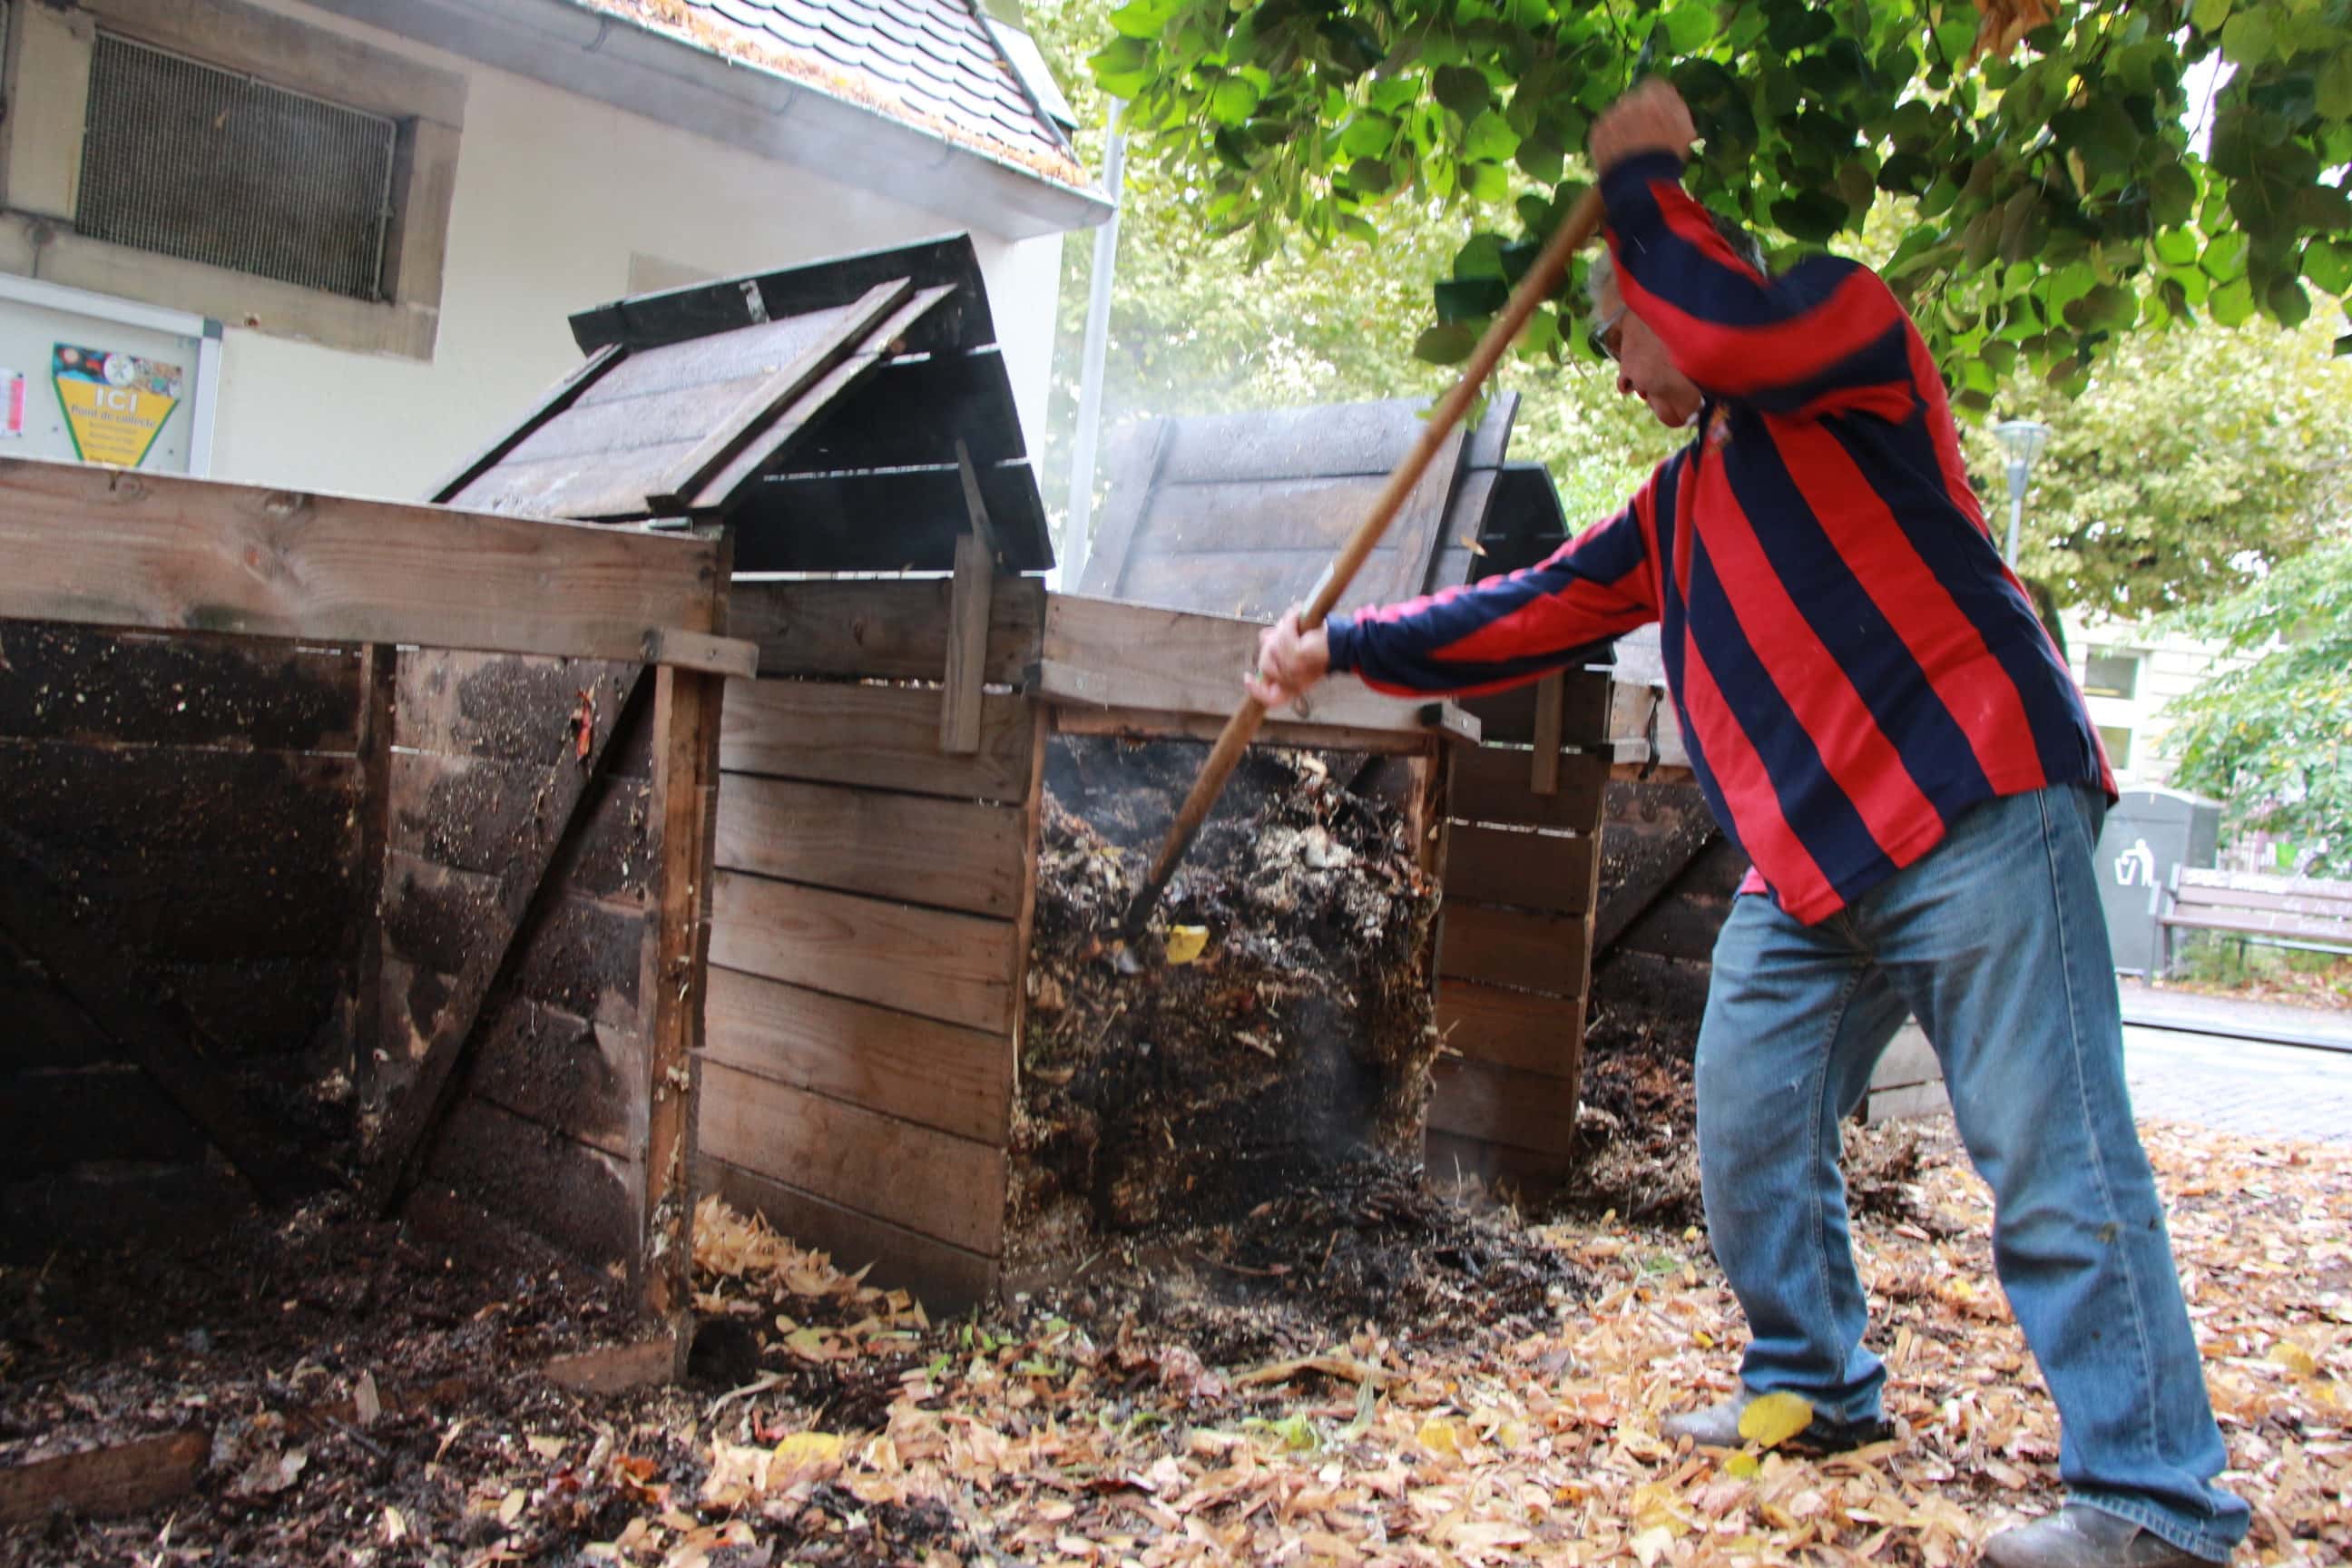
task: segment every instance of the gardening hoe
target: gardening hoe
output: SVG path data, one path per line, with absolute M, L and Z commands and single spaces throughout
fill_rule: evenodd
M 1321 577 L 1298 618 L 1301 630 L 1318 628 L 1349 587 L 1455 425 L 1462 420 L 1487 376 L 1537 309 L 1564 280 L 1570 258 L 1599 228 L 1604 211 L 1597 185 L 1580 197 L 1482 338 L 1457 382 L 1433 410 L 1411 449 L 1393 472 L 1373 506 Z M 1139 935 L 1178 865 L 1218 797 L 1229 775 L 1266 716 L 1266 708 L 1253 696 L 1245 696 L 1224 727 L 1178 815 L 1144 884 L 1138 889 L 1121 924 L 1122 936 Z

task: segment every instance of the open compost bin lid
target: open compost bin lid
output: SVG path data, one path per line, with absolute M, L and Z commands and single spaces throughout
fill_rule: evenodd
M 433 500 L 476 510 L 596 521 L 719 521 L 735 527 L 738 572 L 950 571 L 957 537 L 971 526 L 960 464 L 968 453 L 1007 570 L 1035 573 L 1053 563 L 1046 522 L 971 240 L 961 235 L 627 299 L 575 314 L 570 323 L 587 361 L 434 491 Z
M 1109 494 L 1080 590 L 1090 596 L 1270 621 L 1304 600 L 1421 434 L 1426 404 L 1412 399 L 1142 421 L 1122 427 L 1111 444 Z M 1537 563 L 1565 542 L 1570 531 L 1554 482 L 1541 463 L 1507 460 L 1518 395 L 1506 392 L 1493 397 L 1478 425 L 1452 434 L 1337 608 L 1347 611 L 1425 594 Z M 1581 662 L 1607 663 L 1607 645 L 1595 645 Z

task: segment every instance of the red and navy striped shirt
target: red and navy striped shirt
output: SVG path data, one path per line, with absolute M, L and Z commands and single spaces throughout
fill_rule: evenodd
M 1328 622 L 1331 664 L 1388 691 L 1465 693 L 1498 689 L 1540 677 L 1578 647 L 1658 620 L 1664 664 L 1693 768 L 1711 808 L 1788 914 L 1809 924 L 1832 915 L 1933 848 L 1962 813 L 1984 800 L 2063 784 L 2116 789 L 2083 699 L 2021 586 L 2000 559 L 1967 478 L 1943 384 L 1916 328 L 1882 280 L 1862 265 L 1823 255 L 1768 279 L 1737 258 L 1680 183 L 1681 162 L 1667 153 L 1626 158 L 1601 181 L 1621 294 L 1706 396 L 1695 441 L 1662 464 L 1627 504 L 1534 568 Z

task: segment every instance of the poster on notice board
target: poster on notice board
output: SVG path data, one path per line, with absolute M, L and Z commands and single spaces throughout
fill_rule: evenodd
M 84 460 L 135 468 L 143 460 L 183 395 L 183 372 L 180 366 L 128 354 L 63 343 L 55 344 L 51 370 L 53 383 L 78 456 Z

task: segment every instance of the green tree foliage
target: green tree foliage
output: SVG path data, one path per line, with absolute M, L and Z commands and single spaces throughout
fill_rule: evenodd
M 1434 204 L 1464 206 L 1494 226 L 1471 235 L 1439 284 L 1422 353 L 1457 361 L 1572 196 L 1591 119 L 1645 68 L 1662 69 L 1690 101 L 1705 143 L 1693 177 L 1700 196 L 1801 248 L 1858 234 L 1882 193 L 1907 204 L 1885 270 L 1956 379 L 1963 407 L 1989 407 L 2003 379 L 2025 367 L 2070 395 L 2084 390 L 2100 353 L 2136 326 L 2202 316 L 2232 326 L 2262 314 L 2290 327 L 2352 289 L 2352 212 L 2343 167 L 2352 160 L 2352 0 L 2095 0 L 2069 6 L 1972 67 L 1980 7 L 1951 0 L 1126 0 L 1108 18 L 1116 35 L 1091 58 L 1097 82 L 1133 106 L 1213 231 L 1242 236 L 1249 258 L 1270 257 L 1286 234 L 1376 244 Z M 1528 332 L 1528 353 L 1578 354 L 1573 287 Z M 2218 57 L 2232 69 L 2207 105 L 2190 102 L 2191 68 Z M 1988 9 L 2038 22 L 2043 7 L 1985 0 Z M 2190 151 L 2199 128 L 2210 131 L 2210 155 Z
M 2054 433 L 2033 473 L 2021 531 L 2021 572 L 2050 584 L 2060 602 L 2124 619 L 2141 618 L 2229 594 L 2322 539 L 2352 500 L 2352 359 L 2335 358 L 2318 322 L 2290 331 L 2258 322 L 2233 331 L 2208 325 L 2133 335 L 2100 360 L 2086 393 L 2075 399 L 2030 382 L 2002 389 L 2002 412 L 2047 421 Z M 1989 426 L 1963 428 L 1971 469 L 1997 533 L 2006 528 L 2004 464 Z
M 2173 619 L 2177 628 L 2260 657 L 2167 706 L 2175 725 L 2165 743 L 2179 757 L 2174 784 L 2223 800 L 2226 829 L 2261 829 L 2285 837 L 2313 855 L 2308 868 L 2315 875 L 2352 878 L 2352 539 L 2338 535 L 2235 595 Z

